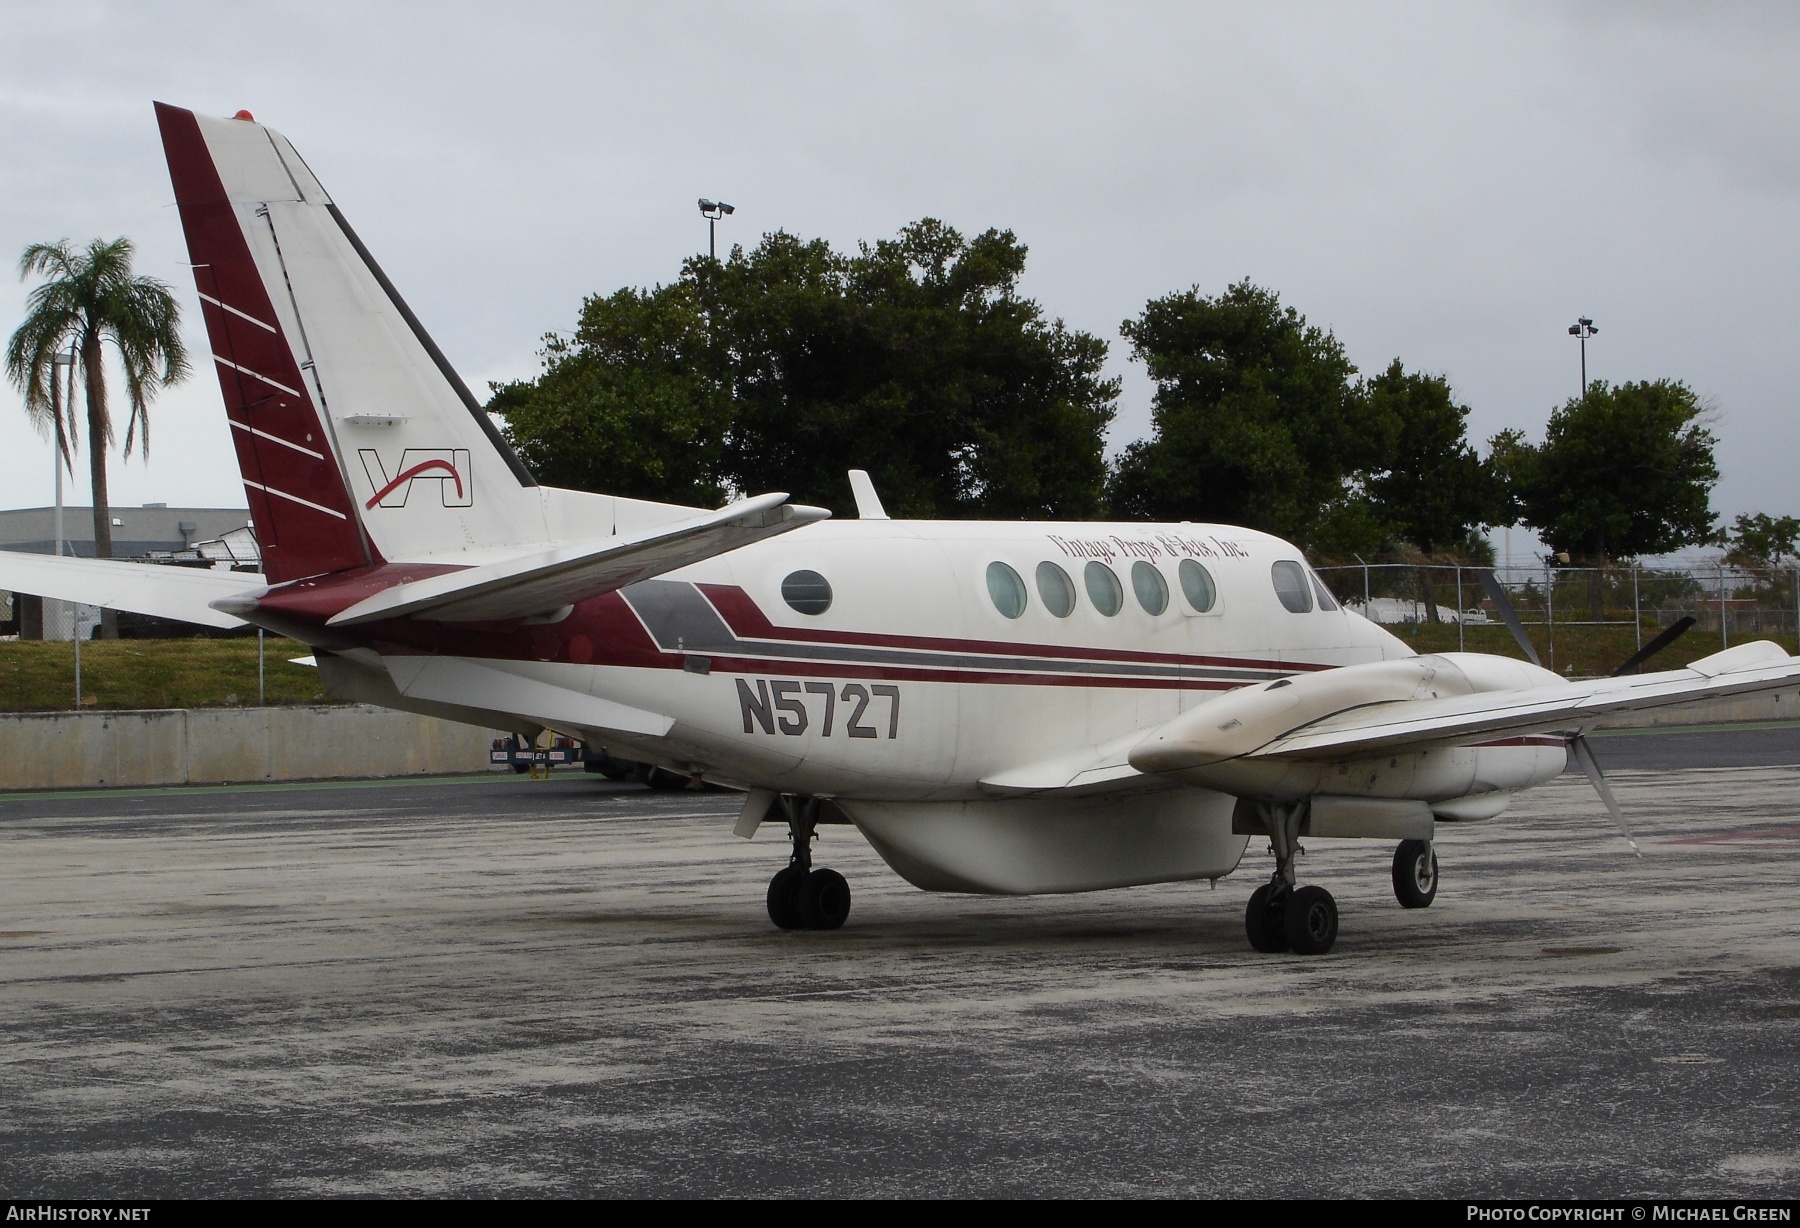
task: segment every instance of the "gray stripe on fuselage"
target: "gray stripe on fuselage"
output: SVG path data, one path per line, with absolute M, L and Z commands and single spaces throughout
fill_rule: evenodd
M 739 640 L 704 595 L 691 583 L 649 579 L 619 590 L 662 651 L 711 652 L 723 655 L 990 672 L 1076 674 L 1245 683 L 1287 676 L 1295 672 L 1273 663 L 1266 667 L 1228 667 L 1086 661 L 1057 658 L 997 656 L 878 647 L 799 644 L 783 641 Z

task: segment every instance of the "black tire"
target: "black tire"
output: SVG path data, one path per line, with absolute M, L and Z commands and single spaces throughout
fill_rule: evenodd
M 1297 889 L 1290 895 L 1285 909 L 1284 928 L 1289 947 L 1298 954 L 1317 955 L 1326 953 L 1333 947 L 1338 931 L 1338 915 L 1334 899 L 1323 887 L 1308 886 Z
M 514 761 L 510 766 L 512 771 L 516 774 L 527 774 L 531 769 L 531 764 L 527 762 L 520 762 Z
M 1261 953 L 1280 953 L 1288 949 L 1283 910 L 1278 906 L 1272 906 L 1269 899 L 1274 885 L 1266 884 L 1253 891 L 1246 909 L 1245 926 L 1248 939 L 1253 949 Z
M 1429 841 L 1407 840 L 1399 843 L 1394 856 L 1392 871 L 1392 879 L 1395 896 L 1403 908 L 1412 909 L 1429 907 L 1435 898 L 1438 887 L 1438 865 L 1435 851 Z
M 851 894 L 847 882 L 842 875 L 832 870 L 823 868 L 814 870 L 807 876 L 798 893 L 798 914 L 806 928 L 817 930 L 834 930 L 842 926 L 849 915 L 851 904 Z
M 650 767 L 645 774 L 645 784 L 654 791 L 678 791 L 687 789 L 691 783 L 691 776 L 655 767 Z
M 626 779 L 636 772 L 637 764 L 608 757 L 597 762 L 590 760 L 589 764 L 590 770 L 597 772 L 610 781 L 618 781 Z
M 798 867 L 790 865 L 774 875 L 769 884 L 767 895 L 767 907 L 771 921 L 779 928 L 786 930 L 800 929 L 804 926 L 799 909 L 800 890 L 804 883 L 805 873 Z

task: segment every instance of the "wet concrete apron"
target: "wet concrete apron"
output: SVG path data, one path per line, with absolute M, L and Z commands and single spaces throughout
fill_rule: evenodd
M 762 891 L 786 852 L 773 828 L 747 844 L 729 834 L 737 803 L 719 794 L 661 795 L 575 778 L 0 798 L 0 1187 L 5 1195 L 444 1194 L 1008 1194 L 1472 1195 L 1791 1194 L 1800 1182 L 1794 1111 L 1800 1046 L 1800 768 L 1766 766 L 1613 772 L 1646 854 L 1633 860 L 1584 781 L 1566 776 L 1499 821 L 1441 833 L 1438 903 L 1409 913 L 1392 900 L 1386 844 L 1318 842 L 1302 871 L 1338 896 L 1343 934 L 1329 957 L 1257 956 L 1245 946 L 1241 909 L 1268 862 L 1256 847 L 1231 880 L 1023 900 L 928 896 L 900 883 L 850 829 L 826 828 L 816 858 L 849 876 L 856 904 L 843 931 L 783 934 L 766 921 Z M 1651 736 L 1596 744 L 1603 763 L 1657 757 Z

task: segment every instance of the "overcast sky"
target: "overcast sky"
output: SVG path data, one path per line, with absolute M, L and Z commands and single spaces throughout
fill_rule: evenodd
M 1589 374 L 1608 379 L 1682 378 L 1717 408 L 1722 512 L 1800 513 L 1796 486 L 1800 213 L 1800 5 L 876 4 L 122 4 L 0 3 L 0 257 L 9 266 L 29 241 L 131 236 L 141 269 L 179 288 L 197 357 L 207 353 L 151 108 L 153 98 L 220 115 L 244 108 L 290 137 L 470 385 L 533 374 L 541 334 L 571 327 L 583 295 L 668 280 L 707 237 L 694 199 L 713 195 L 738 205 L 720 240 L 748 243 L 775 227 L 849 246 L 930 214 L 969 232 L 1007 226 L 1031 247 L 1025 289 L 1053 315 L 1108 338 L 1125 385 L 1113 447 L 1149 432 L 1150 387 L 1116 335 L 1148 298 L 1197 285 L 1210 294 L 1247 275 L 1338 336 L 1363 371 L 1392 360 L 1446 375 L 1469 406 L 1477 441 L 1510 426 L 1539 438 L 1550 409 L 1579 388 L 1574 317 L 1596 319 Z M 151 462 L 114 463 L 114 502 L 243 506 L 215 380 L 203 361 L 194 379 L 156 403 Z M 43 505 L 51 499 L 50 447 L 29 428 L 11 387 L 0 392 L 0 507 Z M 17 327 L 26 287 L 0 275 L 0 327 Z

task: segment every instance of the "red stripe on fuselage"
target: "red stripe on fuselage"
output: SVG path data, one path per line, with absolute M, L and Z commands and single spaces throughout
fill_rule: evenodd
M 742 638 L 817 644 L 899 648 L 930 651 L 1147 664 L 1308 672 L 1335 668 L 1326 664 L 1152 652 L 1137 650 L 893 634 L 782 627 L 772 623 L 746 591 L 739 586 L 697 582 L 696 586 L 708 599 L 735 634 Z

